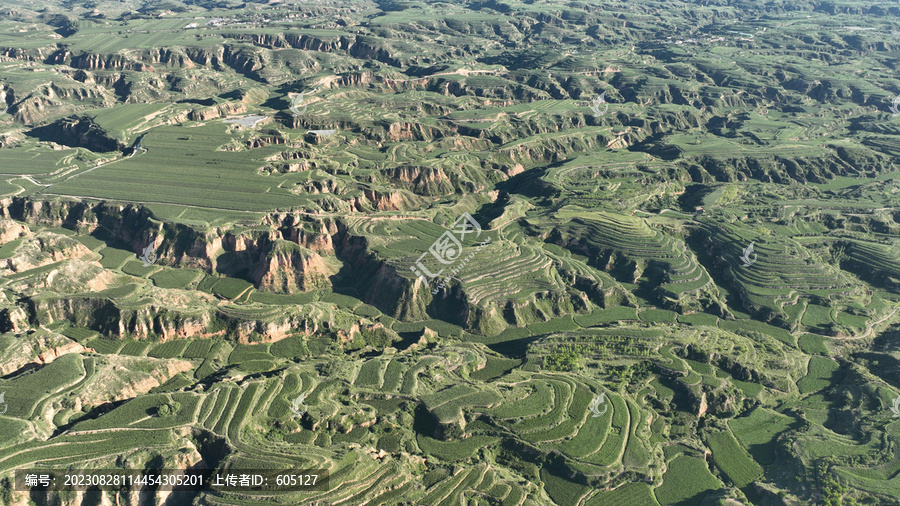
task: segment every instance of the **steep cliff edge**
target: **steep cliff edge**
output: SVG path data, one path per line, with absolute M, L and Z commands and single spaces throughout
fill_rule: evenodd
M 338 271 L 333 267 L 328 265 L 320 255 L 295 243 L 283 240 L 277 240 L 252 274 L 252 279 L 260 286 L 277 293 L 288 293 L 303 292 L 318 288 L 330 286 L 329 278 Z
M 84 116 L 71 116 L 56 121 L 48 125 L 32 129 L 28 134 L 44 141 L 48 141 L 71 147 L 81 147 L 97 152 L 122 151 L 125 147 L 124 143 L 114 137 L 91 118 Z

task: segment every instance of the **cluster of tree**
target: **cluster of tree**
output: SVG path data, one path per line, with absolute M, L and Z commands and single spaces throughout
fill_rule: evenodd
M 576 353 L 569 351 L 553 353 L 545 357 L 543 364 L 544 369 L 552 371 L 571 372 L 580 368 L 580 356 Z
M 175 401 L 170 402 L 159 406 L 158 405 L 156 415 L 159 417 L 165 417 L 174 415 L 180 410 L 181 406 L 179 402 Z

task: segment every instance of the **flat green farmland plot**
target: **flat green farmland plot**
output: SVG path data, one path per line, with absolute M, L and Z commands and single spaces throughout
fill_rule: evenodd
M 226 151 L 219 148 L 237 139 L 239 135 L 229 133 L 226 124 L 214 122 L 196 127 L 163 126 L 150 130 L 141 144 L 147 150 L 135 156 L 107 164 L 54 185 L 52 193 L 136 202 L 192 205 L 202 207 L 249 211 L 264 211 L 289 208 L 304 202 L 302 198 L 278 187 L 281 178 L 259 175 L 254 168 L 266 165 L 265 158 L 276 153 L 279 149 L 275 146 L 239 151 Z
M 712 452 L 713 459 L 717 467 L 739 488 L 746 486 L 760 477 L 763 471 L 759 464 L 754 461 L 741 446 L 730 431 L 722 431 L 711 434 L 708 439 L 708 443 Z
M 150 276 L 150 278 L 159 288 L 180 289 L 188 287 L 193 282 L 199 278 L 202 273 L 200 271 L 189 269 L 164 269 Z
M 833 376 L 840 366 L 837 362 L 830 358 L 818 356 L 814 356 L 810 358 L 808 366 L 808 374 L 798 381 L 797 385 L 801 393 L 812 393 L 826 388 L 831 385 Z
M 678 457 L 669 463 L 667 472 L 663 476 L 663 484 L 656 489 L 656 496 L 660 504 L 664 505 L 675 504 L 698 504 L 706 494 L 722 487 L 722 483 L 710 473 L 705 461 L 700 458 L 683 455 Z
M 103 267 L 111 269 L 118 269 L 127 261 L 130 259 L 138 258 L 134 252 L 111 247 L 107 247 L 99 251 L 103 258 L 101 259 L 100 263 Z
M 728 424 L 737 439 L 756 461 L 762 465 L 769 465 L 775 462 L 776 456 L 776 441 L 779 434 L 790 429 L 794 419 L 776 412 L 762 408 L 757 408 L 747 416 L 742 417 L 731 420 Z
M 635 482 L 627 483 L 611 491 L 601 491 L 586 502 L 587 506 L 658 506 L 659 504 L 654 495 L 651 487 L 645 483 Z

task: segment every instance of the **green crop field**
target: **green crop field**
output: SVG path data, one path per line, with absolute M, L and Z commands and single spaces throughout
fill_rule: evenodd
M 791 418 L 772 411 L 759 408 L 752 411 L 748 416 L 732 420 L 729 425 L 737 439 L 750 453 L 756 461 L 763 465 L 769 465 L 775 462 L 776 456 L 776 439 L 780 433 L 789 429 L 793 422 Z
M 182 354 L 183 358 L 205 358 L 209 353 L 213 345 L 213 340 L 197 340 L 189 343 L 184 350 Z
M 154 347 L 148 351 L 147 355 L 151 357 L 160 358 L 175 358 L 180 357 L 187 347 L 189 343 L 183 340 L 179 340 L 177 341 L 172 341 L 160 344 Z
M 137 256 L 132 252 L 131 252 L 107 246 L 99 252 L 103 257 L 100 264 L 107 268 L 114 269 L 120 268 L 128 259 L 134 258 Z
M 140 156 L 107 165 L 54 185 L 53 190 L 56 194 L 107 198 L 155 203 L 199 205 L 234 210 L 263 211 L 300 205 L 304 200 L 279 187 L 282 181 L 247 172 L 243 167 L 264 164 L 263 159 L 275 152 L 272 148 L 234 153 L 223 152 L 218 149 L 232 140 L 224 125 L 214 124 L 186 131 L 180 127 L 158 127 L 142 142 L 147 151 Z M 267 203 L 259 199 L 263 194 Z
M 139 356 L 144 355 L 147 350 L 151 345 L 151 343 L 137 341 L 127 342 L 123 348 L 118 352 L 124 355 Z
M 652 492 L 652 488 L 645 484 L 641 483 L 628 483 L 612 491 L 601 491 L 591 498 L 587 503 L 591 506 L 616 506 L 620 505 L 633 506 L 643 505 L 654 506 L 659 504 Z
M 801 393 L 812 393 L 826 388 L 831 385 L 834 375 L 840 366 L 833 359 L 825 357 L 814 356 L 810 358 L 808 366 L 808 374 L 799 380 L 797 385 Z
M 656 497 L 660 504 L 694 504 L 701 501 L 709 492 L 721 488 L 721 484 L 711 473 L 703 460 L 699 458 L 682 455 L 676 458 L 668 464 L 668 470 L 663 476 L 663 483 L 656 491 Z
M 86 347 L 93 349 L 98 353 L 113 354 L 118 352 L 124 345 L 122 341 L 98 338 L 90 341 L 86 345 Z
M 178 288 L 186 288 L 199 277 L 200 273 L 195 271 L 178 269 L 179 270 L 170 270 L 166 269 L 158 272 L 150 276 L 156 286 L 169 289 Z
M 708 439 L 710 448 L 713 453 L 713 458 L 715 463 L 735 486 L 742 488 L 758 479 L 762 473 L 762 469 L 740 446 L 732 433 L 724 431 L 711 434 Z

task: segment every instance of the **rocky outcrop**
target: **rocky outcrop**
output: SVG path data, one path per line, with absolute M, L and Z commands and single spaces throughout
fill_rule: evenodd
M 120 151 L 124 149 L 125 145 L 113 137 L 105 130 L 88 117 L 72 116 L 55 121 L 49 125 L 31 130 L 29 134 L 44 141 L 48 141 L 71 147 L 79 147 L 98 152 Z
M 24 369 L 47 364 L 64 355 L 75 353 L 93 352 L 93 350 L 60 335 L 39 336 L 28 340 L 21 340 L 14 343 L 13 347 L 7 350 L 0 361 L 0 376 L 5 376 L 13 374 Z
M 74 82 L 51 82 L 37 86 L 28 94 L 18 94 L 11 87 L 5 100 L 8 105 L 6 112 L 12 115 L 15 121 L 27 125 L 37 125 L 49 120 L 55 119 L 81 111 L 85 108 L 100 108 L 112 106 L 115 102 L 115 98 L 103 86 L 89 82 Z M 46 140 L 52 140 L 54 133 L 48 127 Z
M 156 250 L 158 265 L 199 268 L 211 273 L 245 277 L 254 282 L 259 290 L 281 293 L 295 293 L 329 286 L 337 276 L 355 285 L 361 299 L 397 319 L 420 321 L 434 316 L 494 335 L 511 324 L 541 321 L 559 314 L 563 310 L 581 311 L 587 303 L 585 297 L 599 305 L 622 298 L 622 294 L 607 293 L 583 280 L 574 292 L 519 301 L 519 306 L 479 308 L 470 304 L 462 286 L 450 284 L 436 294 L 412 275 L 369 249 L 368 238 L 351 234 L 337 219 L 300 212 L 270 213 L 257 227 L 233 232 L 221 229 L 199 230 L 183 225 L 158 221 L 147 209 L 134 205 L 80 202 L 60 199 L 49 201 L 13 198 L 0 201 L 0 216 L 48 226 L 60 226 L 113 238 L 130 245 L 136 253 L 149 244 Z M 170 339 L 196 336 L 230 335 L 253 342 L 279 339 L 303 329 L 315 331 L 315 323 L 301 315 L 293 313 L 250 319 L 217 308 L 211 295 L 204 301 L 165 300 L 168 294 L 156 294 L 152 303 L 139 305 L 121 304 L 113 298 L 80 296 L 62 286 L 58 293 L 73 293 L 67 297 L 26 299 L 27 318 L 44 326 L 64 319 L 108 336 Z M 369 190 L 358 197 L 356 205 L 390 209 L 403 208 L 409 200 L 422 198 L 403 190 L 385 194 Z M 397 171 L 399 178 L 438 181 L 448 177 L 442 170 L 421 171 Z M 59 236 L 74 243 L 72 254 L 94 254 L 73 240 Z M 74 275 L 61 267 L 55 284 Z M 91 274 L 90 266 L 78 270 Z M 11 313 L 6 320 L 13 325 Z
M 330 193 L 339 195 L 345 193 L 346 191 L 345 187 L 337 180 L 332 178 L 327 178 L 320 180 L 308 180 L 304 182 L 302 186 L 298 183 L 296 187 L 292 191 L 296 193 L 305 194 L 313 194 Z
M 74 259 L 89 258 L 95 255 L 92 251 L 79 242 L 63 235 L 47 232 L 42 232 L 23 241 L 16 250 L 14 255 L 0 262 L 0 273 L 10 274 L 25 271 L 67 259 Z
M 40 364 L 47 364 L 59 357 L 71 353 L 81 353 L 90 351 L 91 350 L 76 342 L 72 342 L 56 348 L 45 350 L 38 355 L 37 360 Z
M 362 212 L 372 210 L 384 211 L 391 210 L 403 210 L 412 208 L 422 204 L 423 200 L 420 198 L 402 191 L 392 191 L 384 192 L 376 190 L 365 189 L 360 196 L 356 197 L 352 202 L 352 206 L 354 210 Z
M 195 310 L 188 312 L 179 312 L 176 308 L 164 307 L 156 304 L 134 307 L 120 307 L 111 299 L 99 297 L 72 297 L 68 298 L 39 298 L 27 300 L 34 320 L 41 325 L 49 325 L 57 321 L 69 321 L 79 326 L 91 329 L 108 336 L 141 338 L 158 337 L 165 339 L 180 337 L 201 336 L 208 337 L 219 334 L 208 330 L 213 318 L 210 312 L 199 313 Z
M 377 123 L 371 127 L 367 126 L 359 128 L 361 135 L 368 139 L 380 142 L 425 141 L 432 141 L 442 138 L 451 133 L 449 130 L 416 122 L 381 122 Z
M 454 193 L 455 189 L 450 177 L 440 168 L 412 166 L 401 166 L 391 169 L 384 170 L 384 173 L 391 179 L 404 185 L 416 194 L 434 196 L 449 195 Z
M 20 237 L 26 236 L 30 236 L 32 233 L 30 229 L 27 225 L 18 223 L 8 219 L 0 220 L 0 244 L 5 244 Z
M 21 295 L 30 296 L 47 290 L 60 294 L 67 294 L 82 293 L 86 291 L 100 292 L 106 289 L 114 282 L 117 277 L 115 273 L 102 267 L 97 261 L 86 261 L 79 259 L 71 259 L 49 270 L 40 271 L 12 281 L 8 286 L 14 289 Z
M 227 37 L 252 43 L 256 45 L 271 48 L 292 48 L 320 52 L 340 52 L 356 58 L 378 61 L 394 67 L 399 67 L 403 65 L 399 58 L 392 56 L 389 48 L 383 46 L 384 40 L 372 37 L 356 36 L 324 37 L 293 33 L 275 34 L 236 33 L 222 34 Z
M 318 288 L 330 286 L 329 277 L 335 274 L 336 270 L 328 265 L 321 256 L 310 250 L 291 242 L 279 240 L 271 249 L 252 275 L 253 280 L 260 286 L 277 293 L 288 293 L 303 292 Z
M 247 111 L 246 104 L 239 102 L 230 102 L 215 106 L 191 111 L 188 115 L 188 119 L 195 121 L 205 121 L 231 115 L 243 114 Z
M 191 308 L 153 303 L 142 305 L 126 304 L 112 299 L 99 297 L 83 297 L 53 298 L 43 297 L 25 300 L 31 314 L 30 319 L 40 325 L 46 326 L 58 321 L 70 321 L 79 326 L 94 330 L 108 337 L 118 338 L 150 339 L 163 341 L 186 338 L 203 338 L 230 336 L 241 342 L 273 342 L 296 333 L 310 333 L 318 330 L 317 324 L 295 310 L 250 319 L 241 314 L 233 314 L 219 309 L 208 301 L 195 303 Z
M 255 272 L 257 264 L 263 261 L 275 243 L 280 240 L 289 241 L 319 254 L 333 255 L 332 236 L 338 232 L 336 223 L 332 220 L 299 213 L 272 213 L 261 223 L 269 229 L 244 230 L 237 234 L 221 229 L 202 231 L 184 225 L 158 221 L 145 207 L 130 204 L 92 203 L 63 199 L 46 201 L 20 198 L 0 199 L 0 217 L 20 221 L 46 226 L 70 228 L 84 234 L 96 234 L 101 237 L 114 238 L 127 244 L 136 254 L 149 245 L 153 245 L 158 256 L 157 263 L 183 267 L 199 268 L 211 273 L 224 269 L 225 273 L 238 266 Z M 60 236 L 56 241 L 62 241 L 84 254 L 90 252 L 74 240 Z M 9 225 L 12 235 L 19 231 L 19 225 Z M 75 258 L 77 254 L 73 253 L 65 258 Z M 224 253 L 233 253 L 227 257 L 220 256 Z
M 19 333 L 29 328 L 29 314 L 21 307 L 16 306 L 0 310 L 0 331 L 7 332 L 12 332 Z
M 867 149 L 853 149 L 831 146 L 832 152 L 821 156 L 793 157 L 789 159 L 777 156 L 726 158 L 700 157 L 687 159 L 679 163 L 689 172 L 694 181 L 702 182 L 725 181 L 744 181 L 751 179 L 785 184 L 791 180 L 802 182 L 824 183 L 838 176 L 858 176 L 862 174 L 878 174 L 895 170 L 891 158 Z

